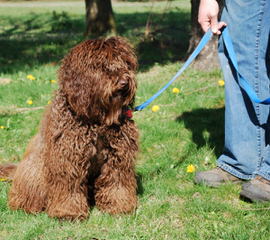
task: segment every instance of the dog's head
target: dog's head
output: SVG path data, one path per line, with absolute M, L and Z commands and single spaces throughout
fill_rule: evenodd
M 59 72 L 59 82 L 60 90 L 65 94 L 69 104 L 76 115 L 88 118 L 90 121 L 108 125 L 119 124 L 124 110 L 129 106 L 133 106 L 136 88 L 135 73 L 137 66 L 137 59 L 131 46 L 122 37 L 111 37 L 107 39 L 87 40 L 74 47 L 63 60 Z

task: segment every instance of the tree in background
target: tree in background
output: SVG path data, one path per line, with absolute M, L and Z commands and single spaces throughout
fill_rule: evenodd
M 86 36 L 91 35 L 99 36 L 107 32 L 116 33 L 116 26 L 112 6 L 111 0 L 85 0 L 86 8 L 86 22 L 87 26 L 85 34 Z M 213 38 L 206 46 L 197 58 L 195 62 L 193 63 L 193 67 L 199 70 L 211 70 L 214 68 L 219 68 L 219 61 L 217 55 L 217 38 L 215 35 Z M 204 34 L 198 22 L 198 12 L 200 0 L 191 0 L 191 37 L 189 42 L 189 46 L 187 55 L 189 56 L 198 44 Z M 153 16 L 152 12 L 153 5 L 152 5 L 146 26 L 146 30 L 145 35 L 149 35 L 150 28 L 149 23 L 150 22 L 149 18 Z M 222 9 L 224 4 L 222 0 L 217 0 L 220 6 L 220 9 Z M 172 1 L 167 0 L 168 4 Z M 166 11 L 168 7 L 166 4 Z M 154 1 L 151 2 L 154 3 Z
M 85 0 L 86 8 L 86 26 L 87 24 L 85 35 L 87 36 L 92 34 L 98 36 L 108 32 L 116 33 L 116 27 L 112 6 L 111 0 Z
M 214 68 L 219 68 L 219 62 L 217 54 L 217 38 L 215 35 L 213 38 L 206 46 L 200 54 L 196 60 L 193 65 L 194 68 L 201 70 L 206 70 L 206 71 L 210 70 Z M 190 54 L 198 44 L 204 33 L 203 32 L 198 22 L 198 12 L 200 1 L 201 0 L 191 0 L 191 36 L 189 44 L 188 55 L 190 55 Z M 223 8 L 224 4 L 223 0 L 217 0 L 221 9 Z

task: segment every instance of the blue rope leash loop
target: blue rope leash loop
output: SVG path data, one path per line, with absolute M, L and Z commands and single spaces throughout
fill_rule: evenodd
M 260 100 L 257 96 L 255 92 L 249 84 L 247 80 L 243 77 L 239 71 L 236 55 L 233 46 L 228 30 L 229 29 L 225 27 L 222 32 L 222 37 L 230 59 L 234 68 L 235 68 L 238 78 L 240 87 L 246 92 L 249 97 L 253 102 L 262 104 L 266 105 L 270 104 L 270 98 L 268 98 L 264 100 Z M 135 107 L 133 111 L 140 111 L 144 109 L 145 108 L 167 89 L 187 68 L 198 55 L 209 41 L 213 35 L 211 29 L 209 29 L 204 35 L 198 45 L 190 56 L 184 64 L 168 83 L 149 99 L 140 105 Z
M 204 35 L 198 45 L 190 56 L 184 64 L 180 69 L 166 85 L 162 88 L 159 91 L 146 101 L 140 105 L 135 107 L 134 110 L 135 111 L 140 111 L 144 109 L 146 107 L 152 102 L 163 92 L 180 76 L 198 55 L 202 50 L 211 38 L 212 36 L 212 31 L 209 29 Z
M 229 57 L 233 66 L 236 71 L 238 77 L 238 81 L 241 88 L 246 92 L 249 97 L 253 102 L 261 104 L 268 105 L 270 104 L 270 98 L 267 98 L 263 100 L 260 100 L 257 96 L 255 92 L 248 82 L 243 76 L 240 72 L 239 69 L 237 61 L 236 54 L 234 50 L 232 41 L 229 34 L 228 28 L 224 28 L 223 32 L 222 30 L 222 35 L 223 41 L 227 50 Z

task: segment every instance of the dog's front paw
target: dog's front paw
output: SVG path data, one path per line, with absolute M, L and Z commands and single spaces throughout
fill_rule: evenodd
M 50 204 L 46 210 L 46 211 L 50 217 L 54 217 L 65 220 L 83 220 L 87 218 L 88 216 L 88 211 L 89 209 L 86 201 L 80 201 L 80 199 L 71 198 L 67 198 L 65 201 L 61 202 L 57 202 L 55 201 Z
M 95 198 L 96 206 L 102 211 L 111 214 L 121 214 L 130 213 L 134 211 L 136 209 L 137 205 L 137 197 L 135 193 L 130 193 L 127 189 L 123 188 L 119 188 L 115 189 L 111 189 L 110 191 L 102 191 L 98 192 L 95 194 Z

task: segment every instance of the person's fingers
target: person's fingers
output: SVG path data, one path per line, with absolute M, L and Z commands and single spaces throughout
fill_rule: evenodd
M 217 33 L 219 30 L 219 25 L 218 21 L 217 16 L 213 16 L 211 19 L 211 29 L 214 34 L 218 34 Z
M 222 34 L 221 33 L 221 29 L 225 26 L 228 25 L 224 22 L 219 22 L 218 25 L 218 29 L 216 33 L 218 35 Z
M 200 16 L 199 14 L 198 19 L 198 23 L 199 23 L 201 27 L 204 32 L 207 32 L 210 26 L 210 23 L 209 18 L 208 18 L 204 16 Z
M 212 31 L 215 35 L 219 31 L 218 24 L 218 20 L 219 6 L 217 1 L 215 0 L 201 0 L 200 2 L 198 14 L 198 20 L 200 24 L 202 29 L 204 32 L 208 31 L 208 30 L 210 27 Z
M 202 24 L 201 22 L 201 27 L 204 32 L 207 32 L 210 26 L 210 23 L 208 22 L 203 22 Z

